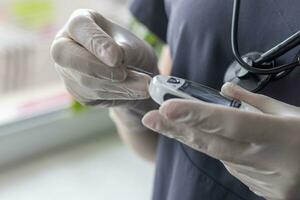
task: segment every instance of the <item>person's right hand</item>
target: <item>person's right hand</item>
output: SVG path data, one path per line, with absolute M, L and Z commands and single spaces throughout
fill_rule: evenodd
M 150 46 L 119 25 L 113 23 L 105 18 L 95 11 L 84 9 L 74 11 L 67 23 L 57 35 L 51 47 L 51 54 L 56 63 L 56 67 L 63 79 L 69 92 L 81 103 L 85 105 L 98 105 L 108 107 L 119 105 L 131 104 L 137 100 L 149 99 L 148 88 L 150 77 L 146 75 L 125 69 L 129 65 L 154 73 L 158 73 L 157 64 L 157 59 L 153 50 Z

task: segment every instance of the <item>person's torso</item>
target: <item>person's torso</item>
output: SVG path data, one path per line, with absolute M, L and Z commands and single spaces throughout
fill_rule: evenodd
M 168 27 L 167 40 L 170 47 L 173 61 L 172 75 L 191 80 L 219 89 L 223 83 L 224 73 L 229 65 L 234 59 L 230 44 L 230 32 L 233 0 L 165 0 L 165 4 L 169 22 Z M 153 199 L 158 200 L 255 200 L 262 199 L 254 194 L 244 185 L 229 174 L 220 162 L 209 157 L 175 141 L 161 136 L 158 145 L 156 178 Z M 265 51 L 286 38 L 300 29 L 300 0 L 252 0 L 250 1 L 242 1 L 241 6 L 239 38 L 240 48 L 242 54 L 254 51 Z M 295 86 L 300 85 L 300 71 L 296 68 L 288 77 L 271 83 L 264 89 L 262 93 L 288 103 L 300 106 L 300 97 Z M 279 62 L 288 61 L 296 55 L 296 50 L 283 57 Z

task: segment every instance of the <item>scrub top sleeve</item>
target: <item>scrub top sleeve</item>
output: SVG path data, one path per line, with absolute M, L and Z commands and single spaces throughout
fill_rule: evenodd
M 161 39 L 166 42 L 166 35 L 167 31 L 168 19 L 166 14 L 164 0 L 133 0 L 130 6 L 130 10 L 135 17 L 142 23 L 152 32 L 158 36 Z

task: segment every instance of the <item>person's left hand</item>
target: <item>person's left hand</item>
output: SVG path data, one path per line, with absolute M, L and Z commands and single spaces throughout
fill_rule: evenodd
M 261 110 L 264 113 L 254 113 L 207 103 L 199 101 L 172 99 L 166 102 L 161 106 L 159 110 L 149 112 L 143 119 L 144 125 L 153 130 L 175 139 L 197 150 L 222 161 L 229 172 L 239 179 L 257 194 L 271 200 L 289 200 L 300 199 L 300 108 L 286 104 L 265 96 L 251 93 L 235 85 L 227 83 L 223 86 L 222 91 L 223 94 L 245 102 Z

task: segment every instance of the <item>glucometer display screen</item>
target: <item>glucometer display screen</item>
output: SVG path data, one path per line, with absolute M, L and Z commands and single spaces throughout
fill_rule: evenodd
M 179 90 L 183 91 L 185 93 L 189 94 L 189 95 L 194 97 L 205 102 L 218 104 L 226 106 L 232 106 L 233 100 L 225 97 L 220 94 L 219 91 L 213 89 L 199 84 L 188 81 L 186 81 L 186 82 Z

